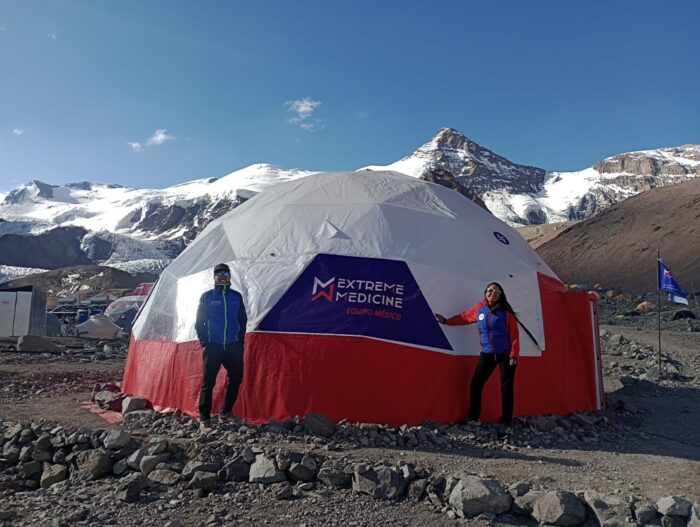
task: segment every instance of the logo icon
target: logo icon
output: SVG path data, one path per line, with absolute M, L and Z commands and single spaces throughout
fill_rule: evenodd
M 482 313 L 480 313 L 478 317 L 478 320 L 483 321 L 485 317 L 486 316 Z
M 505 245 L 509 245 L 509 241 L 506 236 L 499 232 L 495 231 L 494 230 L 494 235 L 496 239 L 500 242 Z
M 332 278 L 325 282 L 321 281 L 318 277 L 314 277 L 314 279 L 311 302 L 315 302 L 320 298 L 325 298 L 329 302 L 333 302 L 334 293 L 335 289 L 335 277 Z

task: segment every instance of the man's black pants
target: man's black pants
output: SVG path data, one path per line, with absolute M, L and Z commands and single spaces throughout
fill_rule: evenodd
M 514 378 L 517 365 L 509 365 L 510 358 L 509 353 L 503 353 L 499 355 L 481 353 L 471 382 L 470 391 L 470 397 L 469 420 L 478 420 L 481 412 L 481 401 L 483 388 L 496 367 L 499 366 L 500 370 L 502 410 L 502 414 L 499 422 L 504 424 L 510 426 L 512 420 L 514 401 Z
M 242 343 L 238 342 L 233 344 L 207 344 L 203 350 L 204 373 L 199 398 L 199 412 L 202 419 L 210 419 L 212 404 L 212 394 L 218 372 L 223 364 L 228 374 L 228 380 L 222 412 L 231 412 L 238 395 L 239 389 L 243 376 L 243 348 Z

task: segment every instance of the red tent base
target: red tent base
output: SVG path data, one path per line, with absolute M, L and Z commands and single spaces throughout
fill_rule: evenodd
M 244 379 L 234 413 L 251 422 L 278 420 L 320 412 L 337 421 L 386 423 L 391 425 L 418 424 L 426 420 L 448 423 L 465 419 L 468 406 L 468 387 L 478 357 L 457 356 L 361 337 L 252 332 L 246 338 Z M 560 414 L 599 408 L 604 404 L 599 366 L 596 360 L 597 328 L 594 322 L 595 301 L 586 293 L 566 293 L 562 283 L 540 275 L 540 284 L 547 348 L 541 357 L 521 357 L 515 381 L 515 415 Z M 202 373 L 201 351 L 197 342 L 131 341 L 123 383 L 125 392 L 144 396 L 160 409 L 179 409 L 193 416 L 198 416 L 197 403 Z M 483 398 L 482 422 L 495 422 L 500 415 L 499 381 L 497 371 L 487 384 Z M 214 399 L 214 411 L 221 406 L 227 376 L 222 368 L 217 381 Z

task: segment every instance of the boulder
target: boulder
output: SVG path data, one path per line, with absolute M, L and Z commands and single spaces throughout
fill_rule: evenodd
M 333 460 L 327 460 L 322 464 L 316 479 L 327 485 L 336 488 L 345 488 L 351 485 L 351 476 L 345 471 L 345 463 Z
M 43 488 L 48 488 L 55 484 L 68 479 L 69 471 L 68 466 L 56 464 L 47 464 L 44 468 L 40 480 L 40 486 Z
M 157 465 L 164 462 L 168 460 L 170 454 L 164 453 L 165 454 L 151 455 L 146 455 L 141 458 L 139 465 L 139 469 L 146 477 L 155 469 Z
M 108 432 L 103 441 L 104 447 L 111 450 L 118 450 L 122 448 L 128 444 L 131 439 L 131 435 L 122 430 L 118 429 L 113 429 Z
M 630 505 L 618 497 L 605 495 L 598 492 L 588 490 L 584 492 L 584 499 L 597 518 L 601 527 L 627 527 L 627 519 L 631 514 Z
M 101 409 L 119 412 L 122 410 L 122 404 L 125 397 L 123 394 L 110 391 L 101 391 L 93 394 L 93 400 Z
M 586 521 L 586 511 L 585 507 L 581 501 L 575 494 L 565 491 L 548 491 L 543 493 L 535 501 L 533 505 L 532 514 L 533 518 L 541 524 L 547 524 L 559 526 L 576 526 Z
M 249 481 L 250 465 L 244 461 L 241 456 L 237 456 L 222 467 L 218 472 L 219 480 L 227 482 L 233 481 L 236 482 L 240 482 Z
M 249 482 L 254 483 L 261 483 L 265 484 L 276 483 L 286 481 L 285 473 L 278 468 L 274 460 L 267 457 L 263 454 L 258 454 L 250 468 L 249 475 Z
M 360 463 L 356 468 L 353 475 L 352 488 L 353 492 L 367 494 L 378 499 L 389 500 L 396 499 L 404 495 L 407 487 L 407 483 L 401 472 L 393 468 L 382 465 L 377 466 L 364 470 Z
M 635 311 L 642 313 L 653 311 L 656 307 L 652 302 L 648 301 L 644 301 L 640 303 L 635 307 Z
M 652 503 L 644 501 L 636 503 L 634 509 L 634 516 L 639 524 L 647 524 L 654 523 L 657 517 L 657 513 L 656 509 Z
M 112 461 L 108 453 L 102 449 L 92 449 L 79 452 L 76 458 L 76 462 L 78 469 L 77 477 L 82 480 L 94 480 L 111 473 L 113 465 Z
M 661 523 L 662 527 L 687 527 L 686 517 L 680 516 L 661 516 Z
M 149 482 L 141 473 L 135 473 L 127 476 L 122 480 L 117 490 L 116 496 L 118 500 L 129 503 L 135 502 L 139 500 L 142 490 L 148 486 Z
M 216 473 L 198 471 L 193 474 L 191 479 L 188 484 L 188 488 L 193 489 L 201 489 L 208 492 L 215 490 L 218 485 L 218 477 Z
M 172 486 L 176 484 L 180 481 L 180 475 L 176 472 L 171 470 L 163 469 L 156 469 L 148 474 L 148 478 L 151 482 L 167 486 Z
M 464 475 L 458 481 L 450 493 L 448 502 L 458 516 L 465 518 L 476 516 L 485 512 L 500 514 L 509 510 L 512 503 L 512 496 L 501 487 L 499 482 L 493 479 L 483 479 L 476 476 Z
M 290 500 L 294 498 L 294 490 L 290 483 L 285 481 L 272 486 L 274 499 L 281 500 Z
M 414 480 L 410 482 L 407 493 L 407 498 L 412 501 L 416 502 L 422 500 L 426 494 L 426 490 L 428 483 L 428 479 L 421 479 L 417 480 Z
M 136 411 L 148 409 L 149 403 L 145 398 L 136 396 L 126 396 L 122 402 L 121 411 L 123 415 Z
M 687 319 L 695 319 L 697 318 L 693 311 L 689 309 L 679 309 L 674 312 L 671 318 L 672 320 Z
M 164 453 L 168 447 L 168 443 L 166 439 L 160 438 L 152 438 L 145 447 L 146 455 L 156 455 Z
M 182 476 L 189 479 L 195 472 L 208 472 L 215 473 L 221 468 L 221 464 L 218 462 L 201 461 L 195 460 L 189 460 L 182 471 Z
M 688 521 L 687 527 L 700 527 L 700 502 L 695 502 L 692 507 L 690 517 Z
M 292 463 L 289 469 L 289 474 L 294 481 L 310 482 L 315 480 L 318 469 L 317 463 L 313 457 L 307 454 L 305 454 L 300 463 L 292 462 Z
M 660 498 L 656 504 L 659 513 L 665 516 L 674 516 L 689 517 L 691 510 L 691 503 L 683 498 L 674 495 Z
M 326 415 L 317 413 L 307 415 L 304 421 L 304 426 L 309 433 L 325 437 L 332 437 L 336 429 L 336 424 L 327 417 Z

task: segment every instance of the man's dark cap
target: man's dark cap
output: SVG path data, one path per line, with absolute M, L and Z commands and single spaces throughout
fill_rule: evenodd
M 224 263 L 219 263 L 221 264 L 216 265 L 214 269 L 214 273 L 221 272 L 229 272 L 230 274 L 230 269 L 228 265 Z

